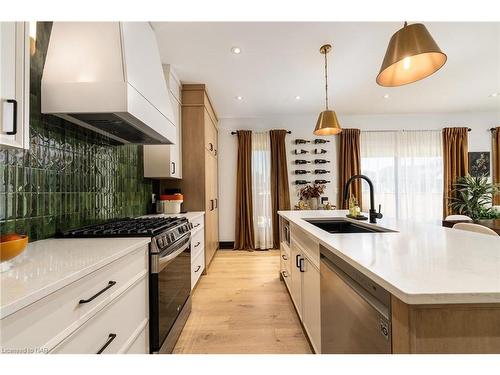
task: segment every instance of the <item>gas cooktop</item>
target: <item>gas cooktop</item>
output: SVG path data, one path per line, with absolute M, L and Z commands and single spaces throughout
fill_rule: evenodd
M 83 238 L 98 237 L 153 237 L 159 234 L 176 228 L 181 233 L 187 232 L 191 229 L 191 225 L 186 218 L 172 217 L 154 217 L 152 218 L 127 218 L 108 222 L 100 224 L 92 225 L 66 231 L 62 233 L 63 237 Z

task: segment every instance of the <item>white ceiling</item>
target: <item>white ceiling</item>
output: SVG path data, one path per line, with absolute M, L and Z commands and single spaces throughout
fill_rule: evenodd
M 426 23 L 427 27 L 449 60 L 441 70 L 424 80 L 397 88 L 383 88 L 374 83 L 390 37 L 402 24 L 393 22 L 353 23 L 343 22 L 322 23 L 300 22 L 295 23 L 261 22 L 251 23 L 153 22 L 163 63 L 172 64 L 181 81 L 188 83 L 205 83 L 220 117 L 265 117 L 269 116 L 319 113 L 324 105 L 324 83 L 323 58 L 318 49 L 324 43 L 333 44 L 333 53 L 329 53 L 329 89 L 331 108 L 342 114 L 371 114 L 488 111 L 500 111 L 500 95 L 495 98 L 489 97 L 491 93 L 500 91 L 500 23 Z M 242 52 L 237 56 L 230 51 L 233 46 L 241 47 Z M 244 100 L 236 101 L 235 96 L 242 96 Z M 382 98 L 389 93 L 389 99 Z M 296 100 L 298 94 L 302 99 Z

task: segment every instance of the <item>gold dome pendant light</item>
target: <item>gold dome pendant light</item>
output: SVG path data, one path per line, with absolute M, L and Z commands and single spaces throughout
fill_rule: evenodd
M 403 27 L 394 34 L 391 38 L 379 73 L 375 81 L 380 85 L 387 87 L 394 87 L 412 83 L 427 77 L 439 70 L 445 63 L 448 57 L 441 50 L 424 25 L 419 23 L 408 25 L 406 21 Z
M 326 107 L 325 111 L 321 112 L 318 118 L 316 126 L 314 131 L 314 135 L 322 136 L 329 135 L 334 135 L 340 133 L 342 130 L 339 123 L 336 115 L 334 111 L 328 109 L 328 91 L 327 54 L 331 51 L 332 45 L 327 44 L 320 47 L 320 53 L 324 54 L 325 58 L 325 99 Z

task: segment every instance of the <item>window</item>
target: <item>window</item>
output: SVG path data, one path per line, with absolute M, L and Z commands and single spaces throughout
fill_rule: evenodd
M 384 216 L 402 219 L 428 220 L 438 220 L 442 218 L 443 170 L 442 145 L 441 131 L 398 131 L 362 132 L 360 141 L 361 153 L 361 171 L 373 181 L 375 193 L 375 204 L 382 204 L 382 212 Z M 369 206 L 369 190 L 367 185 L 363 182 L 363 200 L 362 204 L 365 211 Z

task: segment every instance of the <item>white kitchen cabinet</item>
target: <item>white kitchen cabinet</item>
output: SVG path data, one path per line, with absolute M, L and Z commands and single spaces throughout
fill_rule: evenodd
M 29 47 L 29 23 L 25 22 L 0 22 L 0 141 L 0 145 L 29 149 L 29 97 L 30 56 Z
M 178 179 L 182 178 L 182 140 L 181 117 L 182 108 L 180 95 L 181 87 L 180 82 L 170 66 L 171 65 L 163 65 L 163 71 L 168 88 L 169 98 L 173 111 L 174 124 L 176 128 L 176 135 L 177 143 L 170 145 L 144 145 L 144 177 L 153 178 L 174 178 Z
M 288 257 L 288 247 L 285 242 L 281 242 L 281 273 L 288 289 L 297 312 L 305 329 L 307 335 L 316 353 L 321 353 L 321 327 L 320 282 L 319 259 L 319 246 L 315 241 L 294 225 L 291 225 L 291 244 Z
M 193 290 L 200 278 L 205 269 L 205 236 L 204 215 L 202 215 L 197 217 L 190 221 L 193 225 L 193 229 L 191 231 L 191 289 Z

